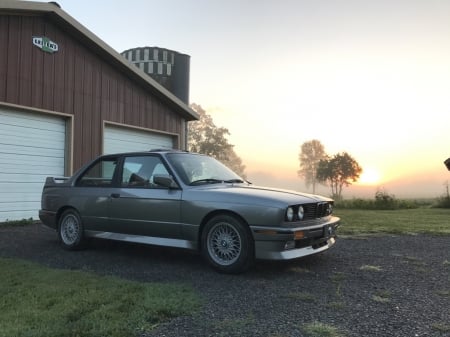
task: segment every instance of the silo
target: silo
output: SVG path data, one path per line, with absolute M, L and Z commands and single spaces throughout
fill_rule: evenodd
M 134 64 L 146 73 L 185 103 L 189 105 L 189 85 L 190 59 L 189 55 L 179 53 L 175 51 L 157 47 L 140 47 L 127 50 L 121 53 L 128 61 Z

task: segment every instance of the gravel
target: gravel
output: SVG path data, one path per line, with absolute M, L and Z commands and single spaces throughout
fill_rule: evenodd
M 203 305 L 199 311 L 190 316 L 178 317 L 143 335 L 147 336 L 258 336 L 273 337 L 308 336 L 304 329 L 307 324 L 318 322 L 337 329 L 341 336 L 352 337 L 378 336 L 387 337 L 450 336 L 450 237 L 424 236 L 390 236 L 347 238 L 339 238 L 336 245 L 324 253 L 289 262 L 258 261 L 255 268 L 244 274 L 235 276 L 218 274 L 207 265 L 197 253 L 184 250 L 96 240 L 85 250 L 74 252 L 65 251 L 59 245 L 55 232 L 39 224 L 23 226 L 0 226 L 0 256 L 21 258 L 54 268 L 86 270 L 105 275 L 110 275 L 143 282 L 183 282 L 191 285 L 203 300 Z M 319 336 L 335 336 L 330 334 L 323 334 Z

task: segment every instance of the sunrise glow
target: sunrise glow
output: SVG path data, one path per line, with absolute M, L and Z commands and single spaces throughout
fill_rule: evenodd
M 366 185 L 375 185 L 379 184 L 381 179 L 381 175 L 379 171 L 377 169 L 371 168 L 366 168 L 368 169 L 364 169 L 362 173 L 358 182 L 359 184 Z

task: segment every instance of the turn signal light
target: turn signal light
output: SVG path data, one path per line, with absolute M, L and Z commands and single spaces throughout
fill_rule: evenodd
M 305 235 L 303 231 L 296 231 L 294 234 L 294 239 L 297 240 L 302 239 L 306 236 Z

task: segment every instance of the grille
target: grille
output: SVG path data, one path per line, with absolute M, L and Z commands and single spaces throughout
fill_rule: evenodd
M 317 203 L 307 204 L 303 205 L 305 212 L 304 220 L 309 220 L 324 217 L 330 214 L 327 213 L 328 210 L 328 203 L 326 202 L 320 202 L 322 203 Z
M 293 220 L 288 220 L 286 215 L 285 221 L 299 221 L 298 215 L 299 206 L 303 207 L 304 213 L 303 220 L 311 220 L 324 217 L 330 215 L 332 212 L 332 202 L 321 202 L 317 203 L 313 203 L 297 205 L 291 206 L 294 212 Z

